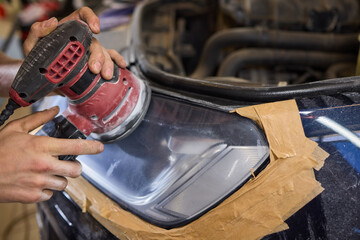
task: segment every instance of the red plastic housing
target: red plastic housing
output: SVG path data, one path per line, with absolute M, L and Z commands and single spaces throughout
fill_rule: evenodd
M 71 122 L 83 133 L 88 136 L 93 132 L 99 134 L 110 131 L 127 119 L 134 109 L 138 101 L 140 95 L 141 87 L 135 76 L 130 72 L 128 70 L 119 68 L 118 82 L 106 82 L 101 85 L 92 96 L 82 103 L 74 104 L 70 102 L 67 110 L 62 114 Z M 89 93 L 89 90 L 84 91 Z
M 11 99 L 12 99 L 18 104 L 23 107 L 27 107 L 27 106 L 31 105 L 31 104 L 23 100 L 16 91 L 12 87 L 9 92 L 9 95 Z
M 75 40 L 70 42 L 69 43 L 59 55 L 51 64 L 46 70 L 46 74 L 45 75 L 48 80 L 53 83 L 56 84 L 63 80 L 76 66 L 85 52 L 84 46 L 83 46 L 79 41 Z

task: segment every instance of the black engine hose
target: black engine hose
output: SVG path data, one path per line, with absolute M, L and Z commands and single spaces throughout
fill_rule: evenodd
M 242 49 L 234 52 L 227 57 L 222 63 L 218 71 L 217 76 L 229 76 L 236 77 L 239 71 L 248 66 L 256 66 L 263 65 L 268 66 L 283 65 L 308 66 L 325 69 L 331 65 L 340 62 L 356 62 L 356 56 L 352 54 L 330 53 L 326 52 L 310 51 L 289 50 L 279 49 Z
M 191 75 L 191 77 L 200 79 L 208 76 L 212 76 L 220 60 L 222 48 L 231 47 L 249 47 L 272 48 L 307 50 L 338 52 L 350 52 L 354 53 L 357 52 L 358 44 L 358 33 L 341 34 L 327 33 L 300 32 L 277 30 L 271 30 L 264 28 L 235 28 L 233 29 L 219 31 L 209 38 L 204 47 L 198 64 L 195 70 Z

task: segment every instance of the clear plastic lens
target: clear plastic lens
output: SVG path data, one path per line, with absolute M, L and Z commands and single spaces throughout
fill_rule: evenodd
M 153 95 L 150 107 L 142 123 L 131 135 L 124 139 L 110 144 L 106 144 L 104 152 L 98 155 L 81 156 L 77 157 L 82 163 L 84 176 L 102 191 L 128 210 L 148 221 L 159 226 L 169 228 L 183 225 L 203 214 L 221 201 L 247 181 L 251 176 L 251 171 L 255 171 L 261 167 L 269 156 L 268 145 L 263 133 L 251 120 L 243 118 L 236 114 L 227 113 L 172 100 L 168 98 Z
M 252 169 L 259 167 L 259 164 L 264 156 L 267 156 L 268 148 L 266 147 L 249 146 L 239 147 L 227 146 L 218 157 L 213 160 L 215 163 L 206 169 L 206 167 L 197 175 L 199 175 L 196 179 L 192 179 L 192 183 L 179 190 L 174 193 L 160 205 L 164 209 L 187 216 L 191 216 L 195 213 L 199 213 L 209 206 L 220 200 L 231 192 L 232 188 L 228 188 L 231 186 L 239 186 L 246 181 L 251 173 Z
M 78 157 L 84 166 L 84 173 L 87 178 L 121 205 L 143 218 L 157 225 L 169 228 L 182 225 L 197 217 L 218 203 L 249 179 L 251 172 L 259 168 L 269 156 L 268 146 L 263 134 L 253 122 L 237 115 L 208 109 L 156 96 L 153 96 L 149 111 L 140 126 L 128 137 L 120 141 L 106 145 L 105 150 L 102 154 L 94 156 L 84 156 Z

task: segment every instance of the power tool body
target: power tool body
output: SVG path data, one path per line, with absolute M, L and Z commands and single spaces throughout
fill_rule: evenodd
M 57 29 L 39 41 L 25 59 L 19 70 L 13 83 L 10 92 L 9 109 L 21 106 L 28 106 L 57 89 L 68 98 L 68 107 L 63 114 L 45 127 L 49 129 L 50 124 L 55 126 L 49 135 L 66 138 L 85 138 L 91 134 L 93 138 L 106 142 L 112 141 L 125 137 L 139 125 L 145 114 L 150 101 L 151 92 L 147 83 L 133 75 L 129 70 L 120 68 L 115 63 L 113 77 L 110 81 L 103 79 L 100 74 L 93 74 L 88 67 L 89 51 L 92 38 L 92 33 L 87 24 L 81 21 L 70 21 L 60 25 Z

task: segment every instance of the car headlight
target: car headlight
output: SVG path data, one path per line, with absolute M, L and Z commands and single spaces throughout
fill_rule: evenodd
M 181 226 L 197 218 L 214 207 L 244 184 L 251 176 L 252 172 L 259 170 L 265 165 L 269 156 L 269 147 L 263 132 L 254 122 L 241 116 L 179 101 L 153 94 L 149 109 L 143 121 L 135 131 L 126 138 L 106 145 L 102 154 L 79 156 L 78 160 L 82 163 L 84 177 L 124 208 L 144 219 L 160 227 L 169 228 Z

